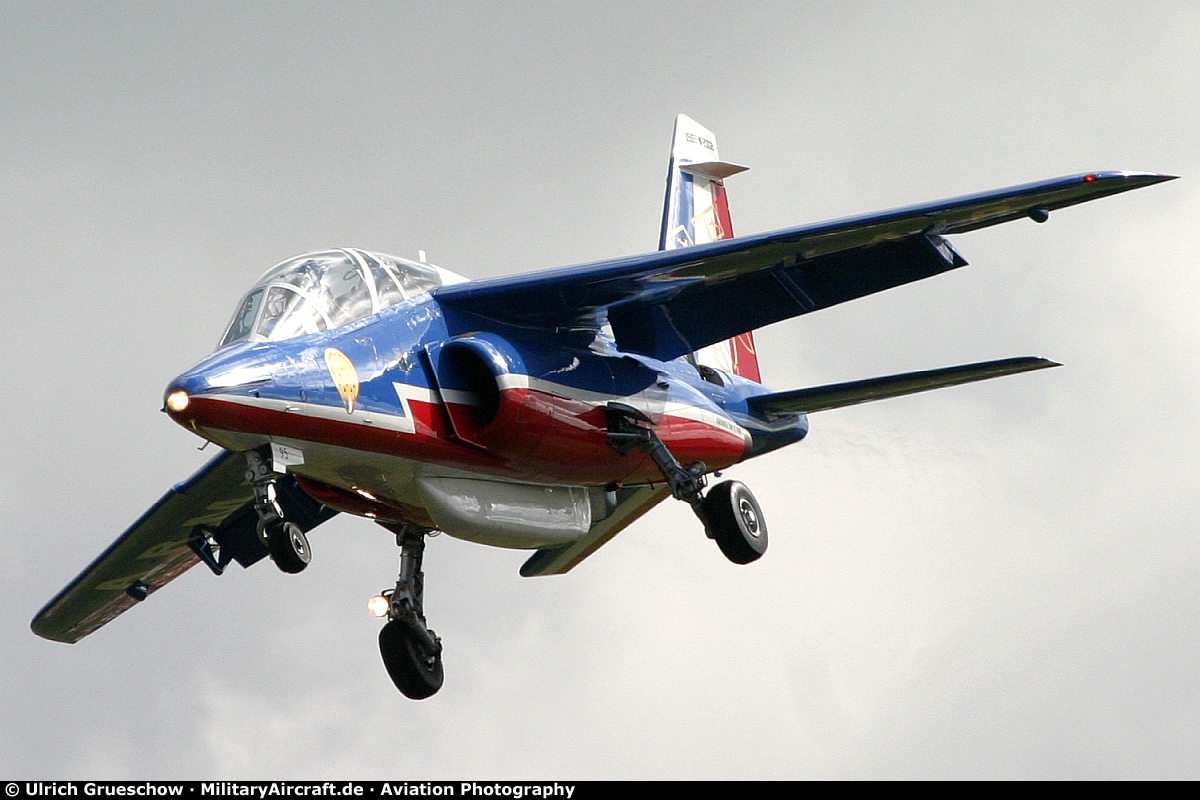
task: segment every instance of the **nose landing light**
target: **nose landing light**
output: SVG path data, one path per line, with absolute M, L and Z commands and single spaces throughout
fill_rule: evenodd
M 172 392 L 166 397 L 166 406 L 168 410 L 174 413 L 181 413 L 188 407 L 190 400 L 189 396 L 186 391 L 180 389 Z

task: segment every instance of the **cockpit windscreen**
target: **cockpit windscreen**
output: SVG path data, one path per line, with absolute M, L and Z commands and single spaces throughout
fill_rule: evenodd
M 353 249 L 342 249 L 311 253 L 287 260 L 266 272 L 242 300 L 218 347 L 224 347 L 239 341 L 278 341 L 340 327 L 442 285 L 451 274 L 432 266 L 390 256 Z

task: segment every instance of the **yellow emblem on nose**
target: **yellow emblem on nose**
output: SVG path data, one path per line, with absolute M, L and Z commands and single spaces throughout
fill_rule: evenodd
M 350 359 L 342 352 L 334 348 L 327 348 L 324 353 L 325 360 L 330 374 L 345 405 L 348 414 L 352 415 L 359 392 L 359 377 Z

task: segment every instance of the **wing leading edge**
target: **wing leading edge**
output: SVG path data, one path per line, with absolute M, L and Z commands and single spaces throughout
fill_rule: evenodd
M 944 272 L 967 264 L 943 237 L 1027 217 L 1043 222 L 1051 211 L 1165 181 L 1175 177 L 1153 173 L 1099 172 L 1065 177 L 872 214 L 665 251 L 528 274 L 442 287 L 434 295 L 443 306 L 515 325 L 549 329 L 610 322 L 619 349 L 668 360 L 756 328 Z

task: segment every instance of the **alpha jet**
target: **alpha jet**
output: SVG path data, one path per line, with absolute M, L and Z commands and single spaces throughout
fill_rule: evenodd
M 439 531 L 471 542 L 530 551 L 522 576 L 564 574 L 668 496 L 689 504 L 707 534 L 733 563 L 748 564 L 762 556 L 769 542 L 764 514 L 751 491 L 737 480 L 709 484 L 709 475 L 805 438 L 812 412 L 1058 365 L 1040 357 L 1013 358 L 781 392 L 762 385 L 752 330 L 966 265 L 946 237 L 1024 218 L 1043 223 L 1054 210 L 1171 179 L 1157 173 L 1093 172 L 862 216 L 734 238 L 724 181 L 746 168 L 719 159 L 714 134 L 682 114 L 674 128 L 659 252 L 476 282 L 429 264 L 350 248 L 304 254 L 273 267 L 245 294 L 215 352 L 169 383 L 163 405 L 171 419 L 223 450 L 192 477 L 175 486 L 37 615 L 31 627 L 44 638 L 75 643 L 201 562 L 218 576 L 234 561 L 245 567 L 269 556 L 284 573 L 298 573 L 311 562 L 310 531 L 339 512 L 369 518 L 395 536 L 400 552 L 397 584 L 371 601 L 371 611 L 385 620 L 378 641 L 387 672 L 403 694 L 419 700 L 443 685 L 442 642 L 427 624 L 423 606 L 424 538 Z

